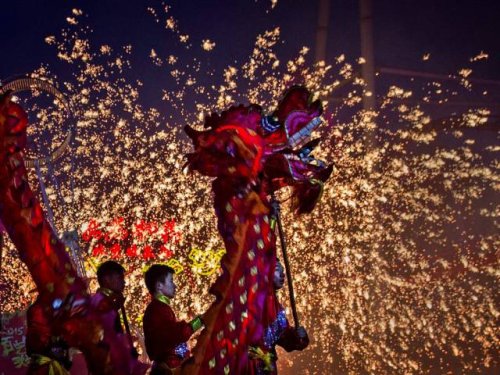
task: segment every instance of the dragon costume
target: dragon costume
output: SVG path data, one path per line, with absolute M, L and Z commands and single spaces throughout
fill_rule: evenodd
M 225 244 L 226 252 L 221 261 L 222 273 L 209 290 L 216 298 L 204 316 L 205 328 L 201 334 L 193 351 L 194 357 L 183 366 L 183 374 L 245 374 L 249 372 L 249 347 L 262 339 L 266 328 L 277 319 L 272 281 L 276 258 L 275 214 L 272 210 L 270 195 L 284 186 L 291 186 L 293 190 L 292 199 L 293 208 L 297 214 L 311 212 L 321 195 L 323 184 L 332 172 L 332 167 L 314 158 L 310 153 L 320 140 L 311 140 L 311 134 L 321 123 L 322 106 L 319 100 L 311 101 L 311 95 L 305 87 L 294 86 L 287 91 L 274 112 L 269 116 L 264 115 L 259 105 L 235 106 L 219 114 L 212 114 L 205 119 L 205 131 L 198 131 L 188 126 L 185 130 L 194 143 L 194 152 L 188 155 L 188 167 L 214 179 L 212 184 L 215 210 L 218 220 L 218 230 Z
M 93 311 L 89 303 L 85 281 L 78 276 L 62 241 L 56 236 L 43 214 L 42 208 L 29 185 L 23 151 L 26 145 L 28 120 L 25 112 L 19 105 L 10 101 L 9 93 L 0 96 L 0 220 L 18 251 L 19 257 L 26 265 L 37 288 L 39 296 L 37 300 L 41 310 L 46 317 L 44 330 L 55 336 L 61 336 L 69 346 L 76 347 L 84 353 L 88 366 L 92 373 L 97 375 L 104 374 L 123 375 L 132 373 L 134 364 L 133 359 L 120 355 L 131 351 L 124 347 L 128 343 L 113 335 L 113 331 L 105 327 L 106 323 L 101 317 L 98 311 Z

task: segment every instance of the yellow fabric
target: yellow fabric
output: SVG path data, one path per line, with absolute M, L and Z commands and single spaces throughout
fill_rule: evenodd
M 169 297 L 166 296 L 162 294 L 157 292 L 155 295 L 155 299 L 157 299 L 159 301 L 168 305 L 170 305 L 170 301 Z
M 41 366 L 45 365 L 49 365 L 49 375 L 69 375 L 69 372 L 56 360 L 46 356 L 40 355 L 33 355 L 32 358 L 35 364 Z
M 274 357 L 272 353 L 270 352 L 265 352 L 259 347 L 250 347 L 249 352 L 251 358 L 258 359 L 262 361 L 264 365 L 264 370 L 267 371 L 272 371 L 274 368 L 273 361 Z

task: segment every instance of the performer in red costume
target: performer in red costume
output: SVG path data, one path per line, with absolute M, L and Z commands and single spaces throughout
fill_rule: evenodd
M 98 313 L 90 307 L 86 284 L 77 274 L 65 249 L 65 245 L 57 238 L 43 214 L 42 208 L 29 186 L 23 151 L 26 145 L 26 129 L 28 124 L 27 115 L 19 105 L 10 101 L 10 94 L 0 95 L 0 219 L 18 251 L 20 259 L 25 263 L 37 288 L 39 296 L 38 300 L 44 311 L 54 335 L 63 337 L 70 347 L 75 347 L 83 351 L 89 370 L 95 375 L 131 375 L 132 369 L 124 367 L 122 363 L 131 363 L 131 354 L 123 350 L 124 344 L 116 333 L 105 326 Z M 117 358 L 109 349 L 102 345 L 103 335 L 106 342 L 118 352 L 125 352 L 124 356 Z
M 99 285 L 99 289 L 91 298 L 91 308 L 99 314 L 99 318 L 102 324 L 110 332 L 104 337 L 115 337 L 114 341 L 118 340 L 123 344 L 115 348 L 112 341 L 109 342 L 104 338 L 101 345 L 108 347 L 114 358 L 120 361 L 119 366 L 122 366 L 122 371 L 126 372 L 130 370 L 135 374 L 146 373 L 146 365 L 137 361 L 138 354 L 133 344 L 132 338 L 129 334 L 123 327 L 120 317 L 121 311 L 124 324 L 127 320 L 124 307 L 125 298 L 124 294 L 125 286 L 125 269 L 119 263 L 112 261 L 106 261 L 99 266 L 97 270 L 97 277 Z M 128 363 L 125 359 L 129 358 Z M 132 358 L 128 355 L 131 354 Z
M 251 369 L 250 374 L 257 375 L 277 374 L 277 367 L 276 363 L 278 358 L 275 347 L 279 345 L 288 352 L 305 349 L 309 343 L 309 339 L 306 330 L 302 327 L 295 328 L 290 326 L 283 306 L 278 302 L 277 298 L 273 298 L 274 302 L 273 311 L 272 315 L 276 315 L 276 320 L 269 325 L 265 330 L 262 340 L 257 344 L 250 347 Z M 284 270 L 281 263 L 277 260 L 273 279 L 273 283 L 275 291 L 279 290 L 283 287 L 285 279 Z
M 99 288 L 91 299 L 91 304 L 95 309 L 97 311 L 101 312 L 101 317 L 108 320 L 116 333 L 123 334 L 124 332 L 120 319 L 120 309 L 124 306 L 125 298 L 123 293 L 125 288 L 125 269 L 119 263 L 112 261 L 106 261 L 99 266 L 97 270 L 97 277 L 99 285 Z
M 190 352 L 187 342 L 196 330 L 202 327 L 201 317 L 197 317 L 189 323 L 182 321 L 177 321 L 176 317 L 170 305 L 170 299 L 174 297 L 176 292 L 176 287 L 173 279 L 174 271 L 170 266 L 155 264 L 150 267 L 145 275 L 145 283 L 152 297 L 152 299 L 146 309 L 143 320 L 143 325 L 146 349 L 149 357 L 153 362 L 153 367 L 150 375 L 165 375 L 172 374 L 189 356 Z
M 26 353 L 32 358 L 27 373 L 29 375 L 69 375 L 68 371 L 71 367 L 71 363 L 68 344 L 59 336 L 55 336 L 53 325 L 51 321 L 50 316 L 38 298 L 29 308 L 27 314 Z
M 194 152 L 188 155 L 188 167 L 213 178 L 214 205 L 218 220 L 218 229 L 225 243 L 226 252 L 221 262 L 223 272 L 209 290 L 217 298 L 204 316 L 206 326 L 193 350 L 194 359 L 183 366 L 183 374 L 245 374 L 252 371 L 249 361 L 249 347 L 262 339 L 264 332 L 276 319 L 274 289 L 272 284 L 276 258 L 276 239 L 273 216 L 269 196 L 281 187 L 293 186 L 292 203 L 296 214 L 310 212 L 320 198 L 323 185 L 333 169 L 312 156 L 311 152 L 320 140 L 310 140 L 311 132 L 321 124 L 322 107 L 318 100 L 312 101 L 307 88 L 295 86 L 288 91 L 270 116 L 263 115 L 261 106 L 255 105 L 232 107 L 220 115 L 213 114 L 205 119 L 205 131 L 198 131 L 186 126 L 186 131 L 192 140 L 195 148 Z

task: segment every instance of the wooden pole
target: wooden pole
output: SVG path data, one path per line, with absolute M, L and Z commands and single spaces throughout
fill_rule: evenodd
M 127 316 L 126 311 L 124 306 L 121 306 L 121 310 L 123 319 L 126 332 L 129 336 L 130 338 L 131 334 L 131 333 L 129 325 Z
M 4 244 L 3 235 L 3 231 L 1 230 L 2 224 L 0 221 L 0 274 L 2 274 L 3 258 L 3 248 Z M 0 297 L 0 331 L 4 330 L 3 329 L 3 316 L 2 318 L 3 309 L 2 311 L 3 305 L 3 298 Z
M 271 197 L 271 203 L 276 217 L 283 256 L 283 260 L 285 267 L 290 300 L 291 307 L 295 325 L 296 328 L 300 326 L 299 321 L 294 292 L 292 276 L 288 257 L 287 252 L 286 243 L 283 229 L 280 214 L 280 206 L 277 200 L 273 194 Z

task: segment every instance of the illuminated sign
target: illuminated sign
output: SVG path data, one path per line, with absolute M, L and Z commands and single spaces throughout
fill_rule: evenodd
M 114 258 L 119 258 L 126 257 L 130 258 L 141 257 L 145 260 L 156 259 L 168 259 L 173 256 L 173 252 L 172 248 L 179 244 L 182 238 L 182 234 L 176 227 L 176 222 L 172 219 L 168 219 L 160 223 L 154 221 L 138 220 L 129 226 L 123 217 L 117 217 L 107 223 L 92 219 L 82 227 L 82 240 L 90 244 L 90 255 L 94 257 L 107 256 Z

